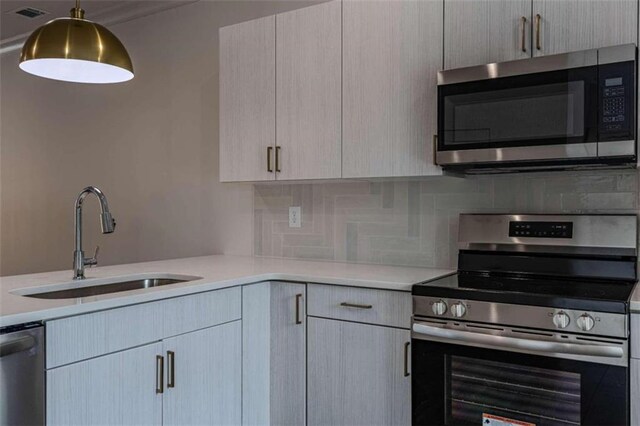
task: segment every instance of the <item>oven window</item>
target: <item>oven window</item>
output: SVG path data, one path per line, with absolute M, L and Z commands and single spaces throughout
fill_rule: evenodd
M 511 420 L 513 424 L 554 425 L 581 425 L 581 383 L 580 374 L 501 362 L 457 356 L 450 356 L 449 394 L 450 402 L 450 418 L 447 424 L 478 424 L 478 419 L 483 419 L 483 424 L 510 424 L 499 422 Z
M 508 89 L 449 96 L 445 100 L 445 138 L 450 145 L 457 145 L 482 142 L 498 143 L 508 141 L 536 140 L 579 137 L 583 137 L 585 132 L 584 119 L 584 81 L 573 81 L 539 86 Z

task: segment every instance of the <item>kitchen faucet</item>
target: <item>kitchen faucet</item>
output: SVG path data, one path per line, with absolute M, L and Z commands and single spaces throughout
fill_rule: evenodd
M 101 212 L 100 216 L 102 233 L 107 234 L 113 232 L 116 224 L 109 210 L 107 200 L 103 192 L 95 186 L 88 186 L 81 191 L 76 200 L 75 205 L 75 241 L 74 262 L 73 267 L 74 273 L 73 280 L 84 279 L 84 267 L 97 265 L 97 260 L 99 245 L 96 249 L 93 257 L 89 258 L 85 258 L 82 248 L 82 208 L 83 202 L 88 194 L 93 193 L 98 199 L 100 203 Z

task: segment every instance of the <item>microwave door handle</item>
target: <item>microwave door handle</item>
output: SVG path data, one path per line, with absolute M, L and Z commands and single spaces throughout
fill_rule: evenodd
M 420 324 L 413 324 L 413 331 L 417 334 L 436 338 L 456 341 L 464 343 L 478 344 L 493 347 L 509 348 L 541 353 L 541 354 L 556 353 L 602 357 L 619 358 L 623 357 L 624 353 L 623 348 L 614 346 L 581 344 L 556 342 L 526 339 L 447 329 Z

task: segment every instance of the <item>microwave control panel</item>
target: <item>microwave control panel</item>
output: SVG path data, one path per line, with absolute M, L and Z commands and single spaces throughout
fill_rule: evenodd
M 626 62 L 603 65 L 599 67 L 600 111 L 599 140 L 618 140 L 633 139 L 635 90 L 634 83 L 635 68 L 633 62 Z

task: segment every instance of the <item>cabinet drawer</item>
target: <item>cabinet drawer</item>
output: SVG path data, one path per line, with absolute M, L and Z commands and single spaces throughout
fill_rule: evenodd
M 221 324 L 241 318 L 241 287 L 236 287 L 225 289 L 195 294 L 162 301 L 162 315 L 164 327 L 163 337 L 167 337 Z
M 158 302 L 151 302 L 142 304 L 81 315 L 46 322 L 46 364 L 48 369 L 78 361 L 160 340 L 163 336 L 163 331 L 161 326 L 162 316 L 162 305 Z
M 634 358 L 640 359 L 640 314 L 631 314 L 630 332 L 631 334 L 630 338 L 631 350 L 631 357 Z
M 407 292 L 368 289 L 329 285 L 313 285 L 308 285 L 308 315 L 373 324 L 377 324 L 405 328 L 410 328 L 410 324 L 412 311 L 411 294 Z

